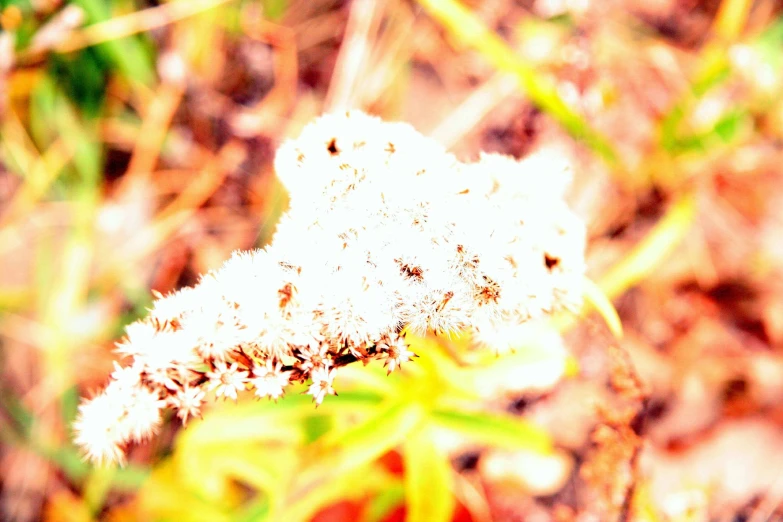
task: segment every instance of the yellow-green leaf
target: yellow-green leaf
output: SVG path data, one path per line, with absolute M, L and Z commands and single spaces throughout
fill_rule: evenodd
M 603 276 L 598 283 L 604 294 L 610 299 L 616 298 L 629 288 L 633 287 L 655 270 L 683 239 L 692 226 L 696 210 L 695 198 L 690 194 L 686 194 L 671 206 L 664 217 L 657 223 L 653 229 L 623 260 L 618 263 Z
M 394 490 L 399 488 L 399 478 L 390 473 L 377 463 L 358 468 L 348 473 L 333 475 L 327 480 L 320 482 L 316 488 L 309 489 L 303 496 L 296 491 L 291 495 L 292 502 L 285 506 L 285 510 L 275 513 L 271 519 L 289 522 L 305 522 L 311 520 L 313 515 L 324 508 L 342 500 L 353 500 L 362 498 L 373 494 L 377 495 L 386 490 Z
M 403 446 L 403 454 L 405 473 L 404 479 L 407 515 L 406 522 L 446 522 L 451 521 L 455 503 L 452 491 L 452 471 L 449 459 L 433 442 L 432 433 L 426 426 L 422 426 L 407 437 Z
M 544 429 L 520 417 L 504 414 L 496 414 L 477 411 L 473 412 L 442 410 L 432 412 L 432 420 L 437 426 L 457 432 L 474 441 L 485 445 L 513 449 L 524 449 L 540 453 L 547 453 L 551 451 L 552 445 L 551 439 Z
M 309 450 L 319 457 L 313 468 L 332 475 L 354 469 L 370 462 L 397 446 L 423 418 L 423 409 L 417 403 L 394 403 L 384 408 L 379 408 L 375 415 L 346 430 L 331 432 L 314 443 Z

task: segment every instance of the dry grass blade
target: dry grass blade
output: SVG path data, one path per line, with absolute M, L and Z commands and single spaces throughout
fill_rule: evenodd
M 295 34 L 291 29 L 263 20 L 249 22 L 246 16 L 243 20 L 243 30 L 250 38 L 267 43 L 275 49 L 274 60 L 274 85 L 267 95 L 253 106 L 242 109 L 233 116 L 230 121 L 234 132 L 240 136 L 253 136 L 270 132 L 281 124 L 281 115 L 286 113 L 294 104 L 297 90 L 298 74 L 298 64 L 296 40 Z
M 371 36 L 376 29 L 380 19 L 378 5 L 372 0 L 355 0 L 351 6 L 349 19 L 342 45 L 338 55 L 333 78 L 330 85 L 326 100 L 325 107 L 325 112 L 334 112 L 346 110 L 354 107 L 355 102 L 354 97 L 359 91 L 357 81 L 366 66 L 369 54 Z
M 574 136 L 582 140 L 611 166 L 616 168 L 620 168 L 620 159 L 613 147 L 607 139 L 592 128 L 588 122 L 561 99 L 554 84 L 527 64 L 496 34 L 488 28 L 472 13 L 459 3 L 453 0 L 418 0 L 421 5 L 454 36 L 467 45 L 477 50 L 499 70 L 513 74 L 518 80 L 521 87 L 532 102 L 553 117 Z
M 134 185 L 142 185 L 149 181 L 154 168 L 162 145 L 165 139 L 174 114 L 181 101 L 185 86 L 179 82 L 163 82 L 155 93 L 146 110 L 133 151 L 128 169 L 122 180 L 122 184 L 118 191 L 120 193 L 124 192 Z
M 213 157 L 209 159 L 194 181 L 183 189 L 177 197 L 158 213 L 151 224 L 128 241 L 126 248 L 112 256 L 110 261 L 103 265 L 98 273 L 97 282 L 98 286 L 112 286 L 129 268 L 149 255 L 183 226 L 222 183 L 226 175 L 236 167 L 245 156 L 245 148 L 237 142 L 229 142 Z
M 451 147 L 467 134 L 495 107 L 511 96 L 517 91 L 518 83 L 514 77 L 504 73 L 497 73 L 479 87 L 432 130 L 429 135 L 447 147 Z
M 56 52 L 65 53 L 72 52 L 83 48 L 152 30 L 215 8 L 221 5 L 231 2 L 233 0 L 178 0 L 118 17 L 102 22 L 91 25 L 79 31 L 71 33 L 67 39 L 53 47 Z M 34 58 L 41 52 L 35 49 L 31 52 L 20 54 L 20 61 L 26 61 Z

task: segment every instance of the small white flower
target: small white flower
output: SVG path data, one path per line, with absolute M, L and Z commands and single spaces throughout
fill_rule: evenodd
M 121 463 L 125 460 L 122 446 L 126 441 L 127 434 L 123 432 L 123 426 L 120 421 L 123 415 L 124 405 L 114 396 L 104 392 L 91 400 L 83 401 L 79 408 L 77 417 L 73 425 L 75 433 L 74 442 L 81 447 L 90 461 L 98 463 Z
M 306 346 L 300 348 L 300 354 L 301 360 L 299 366 L 300 369 L 306 372 L 310 372 L 317 368 L 327 368 L 331 366 L 332 362 L 329 352 L 331 347 L 327 342 L 320 343 Z
M 447 285 L 441 288 L 428 292 L 406 306 L 404 320 L 412 332 L 423 333 L 429 330 L 439 333 L 451 334 L 465 329 L 470 323 L 470 312 L 474 305 L 465 285 L 455 280 L 452 285 Z
M 111 381 L 118 383 L 119 387 L 127 388 L 134 387 L 140 384 L 141 375 L 140 372 L 140 365 L 134 365 L 126 367 L 122 367 L 115 361 L 113 362 L 114 370 L 111 375 Z
M 270 355 L 279 357 L 290 353 L 290 346 L 294 336 L 291 330 L 291 321 L 282 316 L 279 310 L 275 310 L 263 316 L 261 320 L 263 327 L 258 331 L 254 344 L 260 347 L 265 355 Z
M 169 403 L 173 408 L 177 409 L 177 415 L 185 426 L 187 421 L 190 417 L 200 417 L 202 404 L 206 394 L 202 389 L 197 387 L 186 386 L 177 391 L 175 395 L 169 398 Z
M 233 350 L 245 340 L 242 330 L 243 326 L 238 323 L 235 308 L 218 297 L 214 302 L 203 303 L 190 317 L 186 325 L 195 340 L 195 348 L 198 354 L 205 360 L 209 359 L 225 362 Z
M 212 296 L 206 294 L 206 287 L 199 285 L 200 286 L 183 288 L 177 291 L 164 296 L 160 296 L 154 303 L 150 313 L 150 319 L 155 320 L 162 325 L 166 325 L 170 328 L 176 329 L 181 322 L 198 307 L 199 303 L 208 299 Z
M 306 394 L 312 395 L 314 403 L 319 406 L 322 402 L 326 395 L 336 395 L 336 393 L 332 386 L 335 374 L 335 370 L 326 368 L 316 368 L 310 375 L 312 382 Z
M 402 364 L 409 361 L 415 354 L 408 350 L 409 345 L 406 343 L 404 338 L 395 333 L 390 335 L 378 344 L 377 348 L 386 355 L 386 359 L 384 365 L 388 370 L 388 374 L 401 367 Z
M 126 414 L 121 421 L 125 424 L 125 429 L 132 439 L 138 441 L 142 440 L 153 434 L 160 424 L 162 420 L 161 411 L 165 404 L 160 398 L 157 392 L 151 390 L 145 387 L 136 387 L 134 390 L 126 409 Z
M 281 371 L 281 363 L 272 364 L 268 361 L 265 365 L 256 367 L 253 371 L 253 377 L 249 381 L 252 386 L 256 388 L 255 394 L 260 398 L 267 397 L 276 400 L 283 395 L 285 386 L 289 385 L 289 373 Z
M 116 344 L 116 351 L 124 356 L 131 356 L 135 357 L 147 353 L 158 332 L 149 322 L 137 321 L 126 326 L 126 334 L 125 338 Z
M 184 330 L 176 331 L 159 331 L 146 339 L 146 343 L 136 352 L 134 366 L 138 365 L 142 373 L 153 383 L 171 390 L 176 390 L 181 385 L 176 381 L 193 365 L 198 363 L 198 359 L 194 350 L 194 340 L 191 332 Z M 134 345 L 138 344 L 136 337 L 128 336 Z
M 238 363 L 233 363 L 229 366 L 224 362 L 217 362 L 214 371 L 207 372 L 206 375 L 209 379 L 208 388 L 209 391 L 215 390 L 216 398 L 230 398 L 236 401 L 238 397 L 238 391 L 244 391 L 248 376 L 246 371 L 238 369 Z

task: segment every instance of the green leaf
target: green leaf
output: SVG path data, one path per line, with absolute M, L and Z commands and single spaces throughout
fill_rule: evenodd
M 263 9 L 264 18 L 274 21 L 279 21 L 284 15 L 288 7 L 288 0 L 263 0 Z
M 228 513 L 231 504 L 228 500 L 228 495 L 215 498 L 205 498 L 188 488 L 186 483 L 182 480 L 183 476 L 180 468 L 171 460 L 167 460 L 157 465 L 153 473 L 138 495 L 138 501 L 139 509 L 138 518 L 142 520 L 174 520 L 188 522 L 227 522 L 233 519 Z M 188 475 L 192 472 L 188 469 Z
M 178 472 L 180 485 L 192 494 L 209 501 L 219 503 L 236 496 L 236 484 L 240 483 L 257 493 L 258 498 L 267 498 L 271 506 L 283 502 L 285 492 L 293 474 L 300 465 L 301 448 L 296 444 L 277 441 L 270 441 L 262 444 L 249 442 L 218 444 L 207 446 L 200 446 L 197 453 L 177 452 L 172 460 Z M 238 502 L 227 502 L 232 505 L 238 505 Z
M 776 19 L 759 37 L 756 41 L 751 44 L 753 50 L 759 54 L 762 63 L 769 64 L 773 71 L 779 71 L 783 65 L 783 53 L 781 53 L 781 47 L 783 47 L 783 16 Z
M 735 139 L 741 132 L 743 128 L 747 128 L 746 125 L 749 121 L 749 114 L 744 110 L 732 110 L 721 117 L 714 126 L 713 131 L 714 135 L 718 138 L 720 142 L 729 143 Z
M 392 403 L 391 405 L 377 409 L 375 414 L 362 422 L 346 430 L 335 430 L 314 443 L 310 450 L 321 458 L 312 467 L 318 473 L 325 473 L 331 476 L 365 465 L 397 446 L 416 426 L 423 419 L 424 411 L 417 403 Z
M 361 522 L 380 522 L 388 517 L 390 513 L 404 502 L 405 498 L 405 491 L 402 483 L 394 483 L 382 489 L 373 499 L 369 501 L 364 511 Z
M 374 461 L 398 445 L 420 423 L 423 416 L 423 409 L 416 404 L 395 403 L 375 409 L 375 414 L 356 425 L 344 430 L 334 430 L 306 448 L 302 458 L 304 462 L 311 462 L 310 466 L 299 471 L 288 496 L 294 502 L 286 506 L 284 513 L 275 513 L 273 519 L 292 521 L 305 520 L 317 510 L 362 487 L 366 488 L 368 480 L 364 471 Z
M 278 448 L 262 448 L 258 446 L 249 446 L 237 447 L 233 445 L 226 445 L 216 456 L 217 469 L 214 470 L 241 482 L 259 491 L 275 493 L 285 484 L 287 477 L 293 470 L 297 464 L 292 447 L 285 451 Z
M 82 111 L 88 118 L 97 117 L 100 113 L 106 94 L 108 79 L 109 65 L 103 60 L 95 49 L 87 48 L 77 53 L 66 55 L 51 54 L 48 60 L 50 77 L 54 78 L 68 96 Z
M 490 446 L 512 449 L 524 449 L 539 453 L 550 453 L 552 446 L 551 439 L 545 430 L 520 417 L 503 414 L 496 414 L 481 412 L 471 412 L 447 410 L 437 410 L 432 413 L 431 418 L 435 425 L 461 434 L 476 442 Z
M 96 46 L 97 51 L 110 63 L 119 70 L 122 75 L 130 81 L 140 82 L 147 85 L 151 84 L 155 76 L 154 72 L 152 54 L 143 43 L 140 36 L 132 36 L 121 39 L 105 42 Z M 90 24 L 110 19 L 112 15 L 110 8 L 111 3 L 103 0 L 76 0 L 72 2 L 85 10 Z
M 341 388 L 346 385 L 352 389 L 369 391 L 385 397 L 395 396 L 398 392 L 396 384 L 399 384 L 399 379 L 389 377 L 386 370 L 379 361 L 376 361 L 367 366 L 359 365 L 349 365 L 341 368 L 340 377 L 340 382 Z
M 275 463 L 295 449 L 298 455 L 306 439 L 308 423 L 313 417 L 335 416 L 348 412 L 354 415 L 376 408 L 380 400 L 376 394 L 348 393 L 316 410 L 309 396 L 293 394 L 286 397 L 278 403 L 265 402 L 244 402 L 237 404 L 227 404 L 223 408 L 209 412 L 202 421 L 195 422 L 180 434 L 176 446 L 175 458 L 188 486 L 205 498 L 220 498 L 227 490 L 230 480 L 241 480 L 268 493 L 273 508 L 282 493 L 277 487 L 288 482 L 288 477 L 270 475 L 270 469 L 295 470 L 299 464 L 295 461 L 283 466 Z M 273 455 L 263 458 L 258 452 L 260 447 L 275 449 Z M 254 455 L 252 460 L 243 456 Z
M 430 430 L 425 425 L 407 436 L 403 448 L 403 457 L 405 469 L 404 482 L 407 513 L 406 522 L 448 522 L 452 519 L 455 503 L 452 491 L 452 471 L 450 462 L 434 443 Z
M 274 514 L 270 519 L 290 522 L 303 522 L 311 520 L 316 513 L 324 508 L 343 500 L 356 500 L 365 498 L 369 495 L 389 490 L 400 489 L 399 478 L 389 472 L 379 465 L 375 464 L 354 469 L 350 472 L 337 474 L 331 476 L 316 487 L 308 490 L 303 496 L 295 492 L 290 497 L 294 501 L 287 505 L 285 510 Z
M 346 412 L 358 414 L 371 409 L 380 402 L 381 397 L 375 394 L 355 392 L 340 394 L 339 400 L 329 401 L 316 410 L 309 395 L 289 394 L 277 403 L 268 401 L 258 402 L 244 402 L 237 404 L 229 404 L 222 408 L 208 413 L 202 421 L 197 421 L 182 433 L 178 441 L 182 448 L 194 449 L 202 445 L 231 442 L 261 441 L 270 439 L 288 441 L 303 440 L 303 425 L 295 423 L 311 416 L 339 414 Z

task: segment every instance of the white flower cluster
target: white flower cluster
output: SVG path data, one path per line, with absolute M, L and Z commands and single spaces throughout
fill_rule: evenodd
M 446 332 L 472 330 L 477 340 L 502 350 L 506 334 L 524 322 L 559 307 L 579 304 L 586 232 L 582 223 L 567 207 L 562 196 L 569 174 L 534 156 L 521 162 L 499 155 L 483 155 L 478 162 L 465 164 L 406 124 L 385 122 L 360 112 L 324 116 L 307 126 L 298 139 L 285 143 L 277 154 L 275 168 L 290 195 L 290 210 L 283 217 L 271 244 L 263 250 L 235 254 L 222 268 L 203 277 L 198 285 L 157 299 L 148 317 L 129 326 L 118 351 L 132 360 L 127 367 L 117 367 L 105 392 L 81 405 L 75 426 L 77 442 L 94 461 L 121 461 L 125 443 L 150 436 L 161 422 L 162 408 L 173 408 L 183 422 L 199 414 L 208 392 L 233 399 L 249 388 L 259 397 L 279 398 L 291 382 L 311 381 L 308 392 L 317 404 L 334 391 L 332 384 L 338 367 L 358 360 L 383 359 L 390 372 L 411 358 L 403 330 Z

